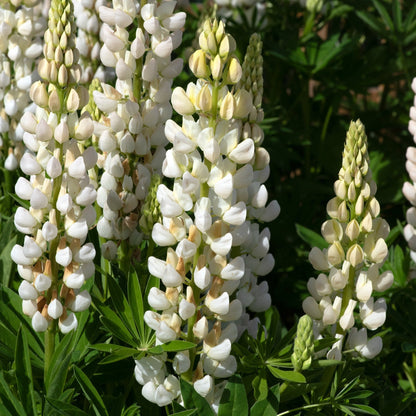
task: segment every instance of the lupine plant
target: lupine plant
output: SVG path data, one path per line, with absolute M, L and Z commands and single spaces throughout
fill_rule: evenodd
M 263 416 L 308 415 L 413 415 L 416 396 L 416 291 L 415 148 L 408 147 L 407 114 L 413 98 L 409 85 L 415 72 L 416 5 L 396 0 L 330 1 L 306 0 L 177 2 L 170 0 L 0 0 L 0 416 L 81 415 Z M 412 105 L 408 130 L 415 137 L 416 113 Z M 328 216 L 321 226 L 324 207 Z M 413 205 L 409 209 L 402 195 Z

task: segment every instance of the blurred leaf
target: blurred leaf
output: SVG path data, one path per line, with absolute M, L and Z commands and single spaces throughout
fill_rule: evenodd
M 312 247 L 310 248 L 317 247 L 320 249 L 328 248 L 328 244 L 323 237 L 319 234 L 299 224 L 295 224 L 297 233 L 301 239 L 307 243 Z
M 144 338 L 145 331 L 144 314 L 144 310 L 143 299 L 138 276 L 136 271 L 128 275 L 128 299 L 131 309 L 134 320 L 138 328 L 140 336 L 140 340 Z
M 244 387 L 241 377 L 238 375 L 233 375 L 228 381 L 222 394 L 218 411 L 218 416 L 244 416 L 248 415 L 248 409 L 247 394 Z
M 175 413 L 170 415 L 171 416 L 198 416 L 197 411 L 197 409 L 190 409 L 192 410 L 187 410 Z
M 74 372 L 75 376 L 83 391 L 86 397 L 90 402 L 97 416 L 109 416 L 105 405 L 100 395 L 85 373 L 80 369 L 78 367 L 74 367 Z
M 18 331 L 17 336 L 15 355 L 16 379 L 19 395 L 23 405 L 27 414 L 35 416 L 37 415 L 34 391 L 34 387 L 32 371 L 30 360 L 29 350 L 25 333 L 21 326 Z
M 256 400 L 256 401 L 260 401 L 266 399 L 268 394 L 268 386 L 267 379 L 263 373 L 262 371 L 262 373 L 256 376 L 251 383 L 254 391 L 254 396 Z

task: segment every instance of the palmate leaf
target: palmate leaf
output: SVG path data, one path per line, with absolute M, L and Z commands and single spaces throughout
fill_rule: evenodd
M 301 373 L 294 371 L 285 371 L 278 368 L 271 366 L 267 367 L 273 376 L 279 379 L 280 379 L 296 383 L 306 383 L 306 381 L 305 377 Z
M 218 416 L 244 416 L 248 415 L 248 409 L 247 394 L 245 390 L 244 385 L 240 376 L 236 374 L 231 377 L 227 383 L 224 390 L 223 394 L 222 394 L 218 411 Z
M 318 247 L 319 249 L 323 249 L 328 247 L 328 244 L 324 238 L 319 234 L 299 224 L 296 224 L 296 231 L 300 238 L 304 241 L 310 245 L 310 247 Z
M 29 349 L 26 336 L 24 331 L 21 326 L 18 331 L 16 343 L 15 356 L 16 379 L 19 396 L 28 416 L 37 416 L 34 390 L 34 386 L 30 358 Z

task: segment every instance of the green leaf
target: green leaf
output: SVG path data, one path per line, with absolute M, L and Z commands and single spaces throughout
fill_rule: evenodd
M 52 398 L 48 397 L 47 396 L 46 400 L 49 405 L 49 408 L 53 410 L 54 412 L 49 414 L 67 416 L 89 416 L 88 413 L 87 413 L 73 405 L 69 403 Z
M 276 385 L 271 387 L 269 391 L 266 399 L 258 401 L 253 405 L 250 411 L 250 416 L 276 416 L 279 410 L 280 396 L 280 385 Z
M 23 407 L 21 403 L 14 395 L 10 389 L 8 384 L 4 378 L 2 370 L 0 373 L 0 395 L 1 403 L 6 407 L 8 411 L 14 415 L 23 416 L 27 415 Z
M 387 35 L 385 27 L 380 21 L 371 14 L 366 12 L 358 11 L 356 11 L 357 16 L 372 29 L 377 33 L 383 36 Z
M 8 241 L 6 245 L 0 245 L 0 247 L 4 247 L 0 255 L 0 263 L 2 266 L 2 276 L 3 282 L 2 282 L 5 286 L 9 286 L 10 282 L 12 269 L 14 264 L 11 258 L 10 254 L 13 247 L 17 241 L 17 236 L 14 237 Z
M 127 358 L 134 357 L 134 359 L 139 359 L 143 357 L 145 353 L 143 352 L 140 353 L 136 350 L 130 349 L 130 351 L 129 352 L 127 348 L 126 350 L 121 350 L 113 353 L 103 358 L 99 363 L 99 364 L 104 365 L 109 364 L 123 360 Z
M 154 354 L 160 354 L 164 352 L 177 352 L 191 349 L 197 346 L 197 344 L 191 342 L 185 341 L 175 340 L 177 341 L 172 341 L 165 344 L 161 344 L 157 346 L 153 347 L 148 350 L 149 353 Z
M 187 410 L 175 413 L 169 416 L 198 416 L 196 412 L 197 412 L 197 409 L 190 409 L 192 410 Z
M 187 408 L 197 409 L 197 416 L 214 416 L 214 413 L 205 398 L 204 398 L 197 393 L 191 384 L 181 378 L 180 382 L 181 386 L 181 392 L 186 409 Z
M 251 383 L 254 391 L 254 396 L 257 401 L 260 401 L 266 399 L 268 394 L 268 387 L 267 378 L 266 378 L 264 373 L 262 371 L 262 373 L 256 376 Z
M 397 32 L 401 32 L 403 28 L 402 21 L 402 13 L 400 4 L 398 0 L 393 0 L 392 8 L 393 14 L 393 19 L 395 28 Z
M 319 234 L 299 224 L 295 224 L 296 228 L 296 231 L 300 238 L 307 243 L 312 247 L 318 247 L 319 249 L 323 249 L 328 247 L 328 244 L 323 237 Z
M 345 406 L 345 407 L 351 410 L 353 410 L 360 413 L 372 415 L 376 416 L 380 416 L 379 412 L 371 407 L 366 405 L 358 404 L 353 404 L 355 405 L 351 405 Z
M 386 26 L 392 31 L 394 30 L 394 27 L 393 22 L 389 14 L 386 9 L 379 1 L 380 0 L 372 0 L 375 7 L 379 13 L 383 20 Z
M 240 376 L 236 374 L 230 378 L 225 387 L 223 394 L 222 394 L 218 411 L 218 416 L 248 416 L 248 409 L 247 394 L 244 385 Z
M 139 334 L 136 328 L 135 320 L 133 316 L 132 310 L 129 304 L 120 287 L 114 278 L 110 276 L 108 276 L 109 289 L 111 297 L 111 301 L 113 304 L 115 309 L 118 313 L 119 316 L 124 323 L 126 328 L 130 333 L 138 341 L 140 338 Z
M 101 397 L 96 389 L 87 376 L 82 370 L 77 367 L 74 367 L 75 376 L 83 391 L 86 397 L 91 403 L 97 416 L 109 416 L 105 405 Z
M 57 346 L 51 360 L 48 372 L 45 381 L 45 386 L 47 394 L 47 397 L 52 398 L 60 397 L 64 389 L 66 382 L 67 375 L 72 356 L 73 348 L 73 332 L 66 334 Z
M 26 336 L 24 331 L 21 326 L 18 331 L 16 344 L 15 355 L 16 381 L 20 398 L 27 414 L 31 416 L 37 415 L 35 399 L 31 364 L 30 360 L 29 349 Z
M 274 377 L 284 380 L 289 381 L 296 383 L 306 383 L 306 381 L 305 377 L 301 373 L 293 371 L 284 371 L 277 368 L 275 367 L 269 366 L 267 367 Z
M 144 310 L 143 299 L 138 277 L 137 272 L 129 274 L 128 279 L 128 285 L 127 289 L 128 293 L 128 300 L 131 308 L 132 314 L 139 331 L 140 339 L 144 338 L 145 331 L 144 314 Z

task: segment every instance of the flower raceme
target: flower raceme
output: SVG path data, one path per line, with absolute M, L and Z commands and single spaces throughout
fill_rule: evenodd
M 33 82 L 37 80 L 35 66 L 42 52 L 42 44 L 41 37 L 45 29 L 46 21 L 42 14 L 42 4 L 38 1 L 27 0 L 22 2 L 2 2 L 0 6 L 0 148 L 4 148 L 5 156 L 5 169 L 10 170 L 15 170 L 24 151 L 22 140 L 23 136 L 23 130 L 20 122 L 23 112 L 33 111 L 33 105 L 30 105 L 29 89 Z
M 162 406 L 179 397 L 177 375 L 193 383 L 195 390 L 215 408 L 225 384 L 222 380 L 231 376 L 237 369 L 236 359 L 231 353 L 232 343 L 236 341 L 241 331 L 249 326 L 249 315 L 242 319 L 246 307 L 258 312 L 270 304 L 266 283 L 257 285 L 257 277 L 267 274 L 274 265 L 273 257 L 268 254 L 270 232 L 266 229 L 261 232 L 255 220 L 270 221 L 280 213 L 276 202 L 267 205 L 267 192 L 262 184 L 268 178 L 268 153 L 256 143 L 242 127 L 252 111 L 257 115 L 251 92 L 242 87 L 236 88 L 244 71 L 234 54 L 235 40 L 225 32 L 223 22 L 206 21 L 199 39 L 200 48 L 193 53 L 189 60 L 190 69 L 198 78 L 197 83 L 189 83 L 186 90 L 176 87 L 172 94 L 172 107 L 183 117 L 181 126 L 170 120 L 166 121 L 165 134 L 172 146 L 167 152 L 162 168 L 163 175 L 173 179 L 173 186 L 158 185 L 157 196 L 163 220 L 153 226 L 152 238 L 158 245 L 168 247 L 165 259 L 151 256 L 148 260 L 149 273 L 160 279 L 164 289 L 152 288 L 147 301 L 155 311 L 145 311 L 145 322 L 156 332 L 156 343 L 164 343 L 177 339 L 184 339 L 199 345 L 195 348 L 175 355 L 172 366 L 177 376 L 167 376 L 166 357 L 159 357 L 151 372 L 146 370 L 153 356 L 136 361 L 136 379 L 143 386 L 142 395 Z M 265 302 L 260 306 L 258 298 Z
M 172 51 L 180 45 L 185 16 L 184 12 L 174 13 L 176 1 L 151 1 L 140 7 L 140 3 L 134 0 L 122 1 L 114 0 L 112 8 L 103 6 L 99 8 L 100 17 L 104 22 L 101 35 L 104 44 L 101 50 L 101 60 L 105 66 L 115 69 L 116 77 L 115 88 L 103 83 L 103 92 L 94 92 L 95 103 L 103 113 L 100 123 L 96 123 L 96 132 L 99 137 L 98 145 L 102 153 L 99 164 L 105 169 L 101 178 L 97 202 L 103 208 L 103 213 L 97 225 L 99 235 L 107 241 L 103 245 L 105 256 L 110 259 L 114 259 L 117 253 L 117 247 L 123 241 L 128 242 L 130 247 L 137 247 L 142 237 L 142 233 L 138 226 L 142 207 L 150 186 L 152 175 L 160 172 L 165 153 L 166 139 L 164 133 L 165 122 L 171 117 L 172 109 L 169 102 L 173 79 L 181 72 L 183 64 L 182 59 L 171 60 Z M 136 35 L 131 39 L 128 34 L 134 29 Z M 138 26 L 135 30 L 135 18 L 138 22 Z
M 349 349 L 353 349 L 366 358 L 372 358 L 382 350 L 382 339 L 378 336 L 368 339 L 368 330 L 373 331 L 382 326 L 386 317 L 386 301 L 382 298 L 374 300 L 373 291 L 381 292 L 387 290 L 393 282 L 393 275 L 390 271 L 380 272 L 380 268 L 386 259 L 388 251 L 385 241 L 389 233 L 389 227 L 386 221 L 379 218 L 380 206 L 375 196 L 376 186 L 371 173 L 367 148 L 367 139 L 363 125 L 359 120 L 350 124 L 344 148 L 342 166 L 339 172 L 339 179 L 333 184 L 336 196 L 327 203 L 327 212 L 330 218 L 322 224 L 321 233 L 329 245 L 328 249 L 313 248 L 308 256 L 313 268 L 321 272 L 317 278 L 310 278 L 307 285 L 311 296 L 303 301 L 303 310 L 314 320 L 316 336 L 325 336 L 325 329 L 329 327 L 329 334 L 338 338 L 326 357 L 341 360 L 344 341 Z M 363 327 L 359 329 L 355 326 L 360 322 Z M 358 308 L 359 312 L 358 317 L 354 311 Z
M 404 235 L 408 243 L 412 260 L 416 262 L 416 185 L 416 147 L 412 146 L 407 148 L 406 157 L 407 158 L 406 165 L 406 169 L 408 172 L 409 176 L 413 183 L 405 182 L 402 192 L 407 199 L 412 205 L 412 207 L 408 209 L 406 214 L 407 224 L 404 229 Z M 416 101 L 410 110 L 409 132 L 412 134 L 414 142 L 416 143 Z M 416 78 L 414 78 L 412 84 L 413 91 L 416 95 Z
M 19 178 L 15 187 L 16 194 L 30 205 L 29 209 L 18 207 L 14 219 L 16 228 L 25 235 L 23 246 L 15 245 L 10 254 L 18 266 L 18 271 L 23 280 L 19 288 L 19 294 L 23 300 L 23 311 L 32 318 L 32 325 L 36 331 L 42 332 L 50 328 L 53 333 L 58 323 L 61 332 L 66 333 L 77 327 L 77 319 L 74 313 L 87 309 L 91 300 L 88 291 L 83 290 L 84 282 L 94 274 L 95 249 L 91 243 L 85 243 L 88 231 L 95 223 L 95 210 L 93 206 L 96 198 L 96 192 L 87 171 L 95 166 L 97 159 L 96 151 L 91 147 L 85 148 L 83 143 L 92 136 L 93 124 L 88 112 L 79 117 L 77 111 L 88 102 L 88 92 L 78 85 L 81 74 L 75 42 L 72 5 L 70 0 L 53 0 L 49 12 L 48 29 L 45 33 L 44 58 L 39 62 L 38 71 L 43 80 L 33 84 L 30 91 L 31 98 L 37 106 L 35 114 L 27 112 L 23 115 L 21 123 L 24 130 L 23 139 L 28 151 L 23 155 L 20 166 L 22 170 L 31 179 Z

